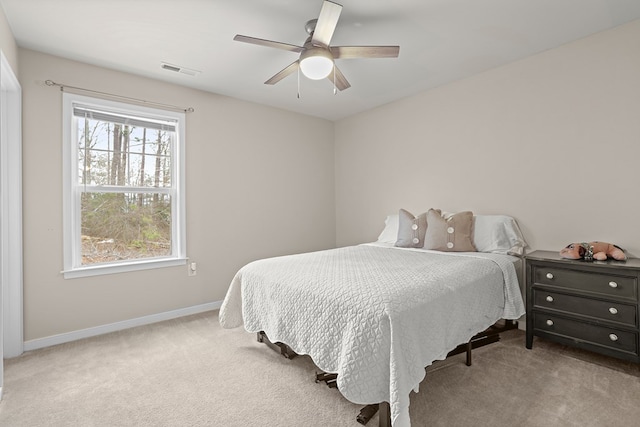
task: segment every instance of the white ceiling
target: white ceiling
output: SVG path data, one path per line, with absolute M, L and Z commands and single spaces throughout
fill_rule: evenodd
M 297 77 L 294 73 L 272 87 L 262 83 L 298 58 L 296 53 L 233 41 L 237 33 L 301 46 L 306 38 L 305 22 L 318 16 L 323 0 L 0 0 L 18 46 L 71 59 L 332 120 L 336 120 L 449 82 L 469 76 L 616 26 L 640 18 L 640 0 L 334 0 L 344 6 L 331 45 L 400 45 L 400 53 L 397 59 L 337 59 L 336 63 L 353 87 L 334 95 L 329 80 L 313 81 L 300 77 L 301 98 L 297 98 Z M 161 69 L 161 61 L 200 71 L 195 77 Z

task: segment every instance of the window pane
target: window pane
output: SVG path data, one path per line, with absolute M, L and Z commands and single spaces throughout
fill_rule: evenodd
M 162 187 L 168 188 L 172 186 L 171 178 L 171 152 L 175 134 L 170 131 L 123 125 L 84 118 L 79 118 L 77 122 L 78 142 L 78 179 L 80 184 L 99 185 Z
M 116 193 L 84 192 L 81 198 L 81 215 L 82 265 L 166 256 L 171 255 L 171 200 L 169 195 L 153 193 Z

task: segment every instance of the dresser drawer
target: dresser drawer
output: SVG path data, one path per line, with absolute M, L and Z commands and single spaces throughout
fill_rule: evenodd
M 608 327 L 595 325 L 561 317 L 546 313 L 535 312 L 534 315 L 534 327 L 537 331 L 570 339 L 575 341 L 579 340 L 589 344 L 635 355 L 638 355 L 637 348 L 638 332 L 626 331 Z
M 533 265 L 533 275 L 534 283 L 569 289 L 573 289 L 607 296 L 631 299 L 636 300 L 637 296 L 637 276 L 627 276 L 576 270 L 545 266 Z
M 637 306 L 618 302 L 603 301 L 581 296 L 563 294 L 542 289 L 533 288 L 533 303 L 535 308 L 554 310 L 617 323 L 634 327 L 637 325 L 638 317 Z

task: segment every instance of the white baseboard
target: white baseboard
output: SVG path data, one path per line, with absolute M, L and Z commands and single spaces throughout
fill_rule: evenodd
M 24 351 L 29 351 L 64 343 L 99 335 L 135 327 L 186 316 L 219 309 L 223 301 L 217 301 L 209 303 L 141 317 L 109 324 L 80 330 L 27 341 L 24 342 Z

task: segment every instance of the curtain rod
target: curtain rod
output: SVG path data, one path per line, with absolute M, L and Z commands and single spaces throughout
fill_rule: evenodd
M 184 108 L 173 105 L 144 100 L 120 95 L 107 93 L 89 89 L 67 85 L 57 83 L 51 80 L 46 80 L 45 83 L 48 86 L 59 86 L 61 91 L 64 91 L 65 88 L 102 95 L 114 98 L 125 99 L 130 101 L 134 101 L 140 103 L 153 105 L 181 111 L 188 113 L 195 111 L 193 107 Z

